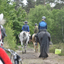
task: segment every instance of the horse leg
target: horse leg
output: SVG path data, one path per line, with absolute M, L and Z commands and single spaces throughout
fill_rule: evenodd
M 34 47 L 35 45 L 35 52 L 38 52 L 38 47 L 39 43 L 37 42 L 36 44 L 36 41 Z
M 23 42 L 21 41 L 22 52 L 23 54 Z
M 34 49 L 35 49 L 35 42 L 33 42 Z M 36 50 L 34 50 L 34 51 L 35 51 Z
M 35 52 L 37 52 L 37 44 L 35 42 Z
M 37 41 L 36 52 L 38 52 L 38 47 L 39 43 Z
M 27 45 L 28 47 L 28 41 L 30 40 L 27 40 L 25 46 L 24 45 L 25 52 L 26 54 Z
M 25 52 L 26 54 L 26 47 L 27 49 L 26 45 L 24 46 Z

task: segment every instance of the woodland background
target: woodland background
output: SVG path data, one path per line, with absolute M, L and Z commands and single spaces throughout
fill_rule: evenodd
M 34 26 L 35 28 L 34 24 L 36 23 L 39 24 L 40 20 L 41 22 L 42 16 L 46 16 L 47 28 L 48 26 L 47 30 L 51 35 L 51 40 L 53 43 L 54 44 L 62 43 L 63 45 L 64 41 L 64 0 L 61 0 L 59 3 L 59 0 L 55 1 L 56 0 L 35 0 L 37 1 L 33 0 L 27 0 L 27 4 L 25 5 L 22 1 L 24 0 L 13 0 L 15 1 L 7 0 L 0 0 L 0 13 L 3 13 L 4 14 L 4 18 L 6 21 L 5 25 L 3 25 L 6 30 L 7 37 L 5 37 L 4 43 L 8 45 L 4 45 L 11 48 L 12 49 L 16 48 L 17 47 L 17 43 L 19 42 L 18 36 L 19 34 L 22 30 L 21 29 L 24 24 L 24 21 L 28 21 L 28 24 L 30 28 L 30 30 L 31 36 L 34 32 Z M 56 5 L 53 7 L 50 6 L 50 2 L 51 4 L 53 3 Z

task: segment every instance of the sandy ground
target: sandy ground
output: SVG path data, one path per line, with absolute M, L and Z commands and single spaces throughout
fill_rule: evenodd
M 33 48 L 27 48 L 27 50 L 26 54 L 22 54 L 22 52 L 23 51 L 19 50 L 16 52 L 21 56 L 22 60 L 22 64 L 64 64 L 64 56 L 59 56 L 55 54 L 51 53 L 47 54 L 50 56 L 48 58 L 44 59 L 38 57 L 40 53 L 39 52 L 35 53 Z

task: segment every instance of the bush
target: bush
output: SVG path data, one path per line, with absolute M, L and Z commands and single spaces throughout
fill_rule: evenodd
M 50 45 L 49 50 L 50 51 L 48 52 L 55 53 L 55 49 L 61 49 L 61 54 L 58 55 L 63 56 L 64 56 L 64 43 L 57 43 L 59 44 Z
M 5 37 L 4 42 L 4 47 L 6 48 L 15 49 L 16 47 L 16 40 L 14 35 L 14 31 L 8 26 L 5 27 L 6 31 L 7 37 Z

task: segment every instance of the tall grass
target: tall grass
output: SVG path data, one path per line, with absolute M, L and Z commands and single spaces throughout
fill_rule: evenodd
M 58 43 L 56 44 L 50 45 L 49 48 L 49 53 L 54 53 L 55 55 L 55 49 L 61 49 L 61 54 L 58 55 L 63 56 L 64 56 L 64 43 Z M 29 48 L 34 48 L 32 41 L 30 44 L 29 42 Z M 40 44 L 38 47 L 40 53 Z
M 5 27 L 6 31 L 7 37 L 4 38 L 4 47 L 6 48 L 15 49 L 16 47 L 16 40 L 14 35 L 14 31 L 8 26 Z
M 61 49 L 61 53 L 58 55 L 63 56 L 64 56 L 64 43 L 58 43 L 56 44 L 50 45 L 49 50 L 49 52 L 54 53 L 55 53 L 55 49 Z

